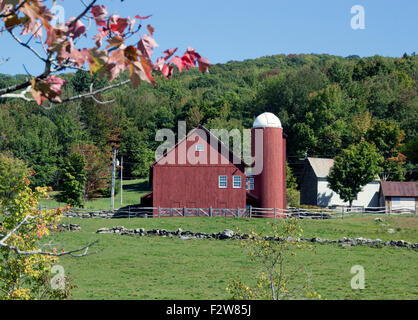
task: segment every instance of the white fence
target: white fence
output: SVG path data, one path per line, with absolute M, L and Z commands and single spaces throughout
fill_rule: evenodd
M 417 210 L 414 211 L 409 208 L 399 208 L 388 210 L 384 207 L 371 207 L 367 208 L 355 207 L 352 208 L 346 207 L 314 209 L 294 208 L 283 209 L 273 208 L 257 208 L 252 206 L 245 208 L 185 208 L 129 207 L 113 211 L 108 210 L 73 208 L 66 212 L 64 212 L 64 216 L 70 217 L 89 218 L 132 218 L 136 217 L 149 218 L 176 217 L 218 217 L 241 218 L 285 218 L 292 217 L 302 219 L 324 219 L 339 218 L 344 219 L 345 217 L 375 215 L 373 216 L 386 215 L 417 214 Z

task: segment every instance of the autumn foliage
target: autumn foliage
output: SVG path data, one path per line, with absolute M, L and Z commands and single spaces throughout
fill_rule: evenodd
M 141 22 L 151 17 L 136 15 L 134 19 L 121 17 L 115 14 L 110 16 L 105 6 L 101 5 L 94 5 L 97 1 L 92 1 L 78 17 L 71 17 L 66 23 L 54 25 L 50 24 L 54 17 L 50 10 L 39 0 L 16 1 L 10 0 L 0 0 L 0 16 L 3 20 L 5 29 L 15 37 L 14 30 L 20 28 L 21 34 L 42 40 L 46 56 L 45 58 L 41 56 L 32 48 L 27 45 L 46 65 L 45 72 L 37 77 L 32 77 L 30 84 L 30 92 L 37 103 L 41 105 L 46 101 L 61 102 L 62 87 L 66 82 L 58 76 L 51 74 L 70 68 L 75 69 L 87 66 L 91 73 L 97 73 L 103 76 L 107 75 L 111 82 L 117 78 L 121 72 L 128 70 L 131 83 L 134 89 L 143 81 L 156 85 L 153 76 L 153 72 L 159 72 L 168 79 L 173 75 L 174 66 L 178 68 L 179 72 L 198 66 L 201 72 L 206 72 L 210 65 L 209 61 L 196 52 L 193 48 L 189 47 L 182 56 L 175 55 L 177 47 L 164 51 L 164 56 L 152 61 L 153 49 L 158 46 L 153 36 L 155 30 L 151 25 L 147 25 L 147 33 L 139 35 L 142 26 Z M 87 28 L 80 19 L 86 15 L 94 20 L 98 31 L 93 38 L 95 46 L 89 48 L 76 48 L 77 38 L 87 34 Z M 128 43 L 128 39 L 134 39 L 139 37 L 138 42 Z

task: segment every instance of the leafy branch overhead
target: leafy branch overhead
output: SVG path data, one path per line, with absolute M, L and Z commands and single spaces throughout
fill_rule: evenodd
M 91 1 L 77 17 L 72 17 L 65 23 L 52 25 L 53 13 L 39 0 L 0 0 L 0 17 L 4 23 L 4 27 L 19 44 L 29 50 L 46 65 L 43 73 L 19 84 L 0 89 L 0 98 L 19 98 L 30 101 L 35 100 L 40 106 L 46 101 L 57 103 L 88 97 L 92 97 L 97 93 L 91 89 L 88 93 L 62 99 L 62 86 L 67 82 L 58 76 L 59 72 L 69 69 L 83 70 L 87 67 L 91 74 L 97 73 L 101 76 L 107 75 L 111 83 L 118 78 L 121 72 L 129 70 L 129 78 L 133 88 L 137 88 L 140 83 L 144 81 L 156 86 L 153 74 L 158 72 L 168 79 L 173 75 L 174 67 L 177 67 L 179 72 L 198 66 L 201 72 L 207 72 L 210 65 L 209 61 L 190 47 L 186 50 L 182 56 L 176 55 L 177 48 L 168 49 L 154 63 L 152 59 L 153 51 L 158 45 L 153 36 L 155 30 L 151 25 L 147 24 L 147 33 L 139 35 L 143 21 L 149 19 L 150 15 L 144 17 L 137 15 L 133 18 L 123 18 L 118 15 L 109 15 L 105 6 L 96 4 L 97 0 Z M 91 48 L 76 48 L 77 40 L 82 36 L 87 36 L 88 29 L 81 19 L 93 20 L 98 28 L 97 33 L 93 36 L 94 44 Z M 30 43 L 35 39 L 39 39 L 43 54 Z M 107 87 L 109 89 L 128 83 L 124 81 Z M 128 40 L 140 37 L 138 42 Z M 25 41 L 20 38 L 22 36 L 29 37 Z M 26 96 L 30 91 L 32 98 Z M 21 34 L 16 34 L 19 29 Z

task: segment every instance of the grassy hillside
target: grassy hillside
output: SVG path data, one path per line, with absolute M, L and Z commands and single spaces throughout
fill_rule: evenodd
M 82 258 L 64 257 L 60 262 L 78 287 L 73 292 L 73 299 L 226 299 L 230 298 L 226 288 L 229 282 L 238 276 L 248 283 L 253 283 L 256 275 L 259 271 L 257 265 L 249 260 L 246 254 L 236 241 L 226 240 L 192 240 L 186 241 L 175 238 L 122 236 L 111 234 L 95 234 L 96 229 L 121 225 L 130 228 L 164 228 L 170 230 L 175 230 L 180 227 L 184 230 L 211 232 L 218 232 L 228 228 L 245 232 L 251 229 L 261 231 L 266 228 L 266 219 L 191 218 L 131 219 L 107 220 L 103 219 L 76 219 L 66 218 L 64 222 L 80 223 L 82 230 L 78 232 L 55 233 L 52 238 L 59 243 L 65 243 L 68 249 L 80 246 L 91 240 L 99 240 L 97 247 L 103 249 L 100 253 Z M 313 287 L 326 299 L 418 299 L 417 252 L 409 249 L 356 247 L 343 248 L 336 245 L 323 245 L 315 244 L 313 252 L 305 251 L 298 252 L 290 263 L 294 266 L 304 264 L 312 273 Z M 383 223 L 376 223 L 373 217 L 357 217 L 341 220 L 337 219 L 317 221 L 301 221 L 305 236 L 337 239 L 343 237 L 363 237 L 400 240 L 418 242 L 418 217 L 385 217 Z M 350 270 L 352 265 L 362 264 L 366 272 L 366 288 L 361 291 L 352 290 L 350 286 L 351 277 Z M 388 234 L 387 227 L 395 230 L 395 234 Z M 301 281 L 300 277 L 294 281 Z
M 121 195 L 119 189 L 115 197 L 115 209 L 117 209 L 129 205 L 136 204 L 140 203 L 140 197 L 149 192 L 148 179 L 135 179 L 133 180 L 128 180 L 123 182 L 123 204 L 120 203 L 120 199 Z M 110 208 L 111 201 L 110 197 L 106 197 L 102 198 L 98 198 L 87 202 L 86 203 L 84 208 L 109 210 Z M 53 199 L 53 193 L 50 199 L 44 199 L 40 201 L 40 205 L 44 207 L 51 208 L 55 208 L 60 206 L 64 207 L 67 205 L 64 203 L 60 203 Z

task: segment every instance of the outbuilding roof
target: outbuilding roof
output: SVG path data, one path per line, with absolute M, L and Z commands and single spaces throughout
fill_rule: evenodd
M 318 178 L 326 178 L 328 175 L 331 169 L 334 164 L 334 160 L 333 159 L 321 158 L 316 158 L 308 157 L 309 164 L 310 164 L 315 174 Z
M 386 197 L 390 196 L 393 197 L 418 197 L 418 182 L 404 182 L 386 181 L 382 181 L 381 184 L 381 188 L 382 194 Z

